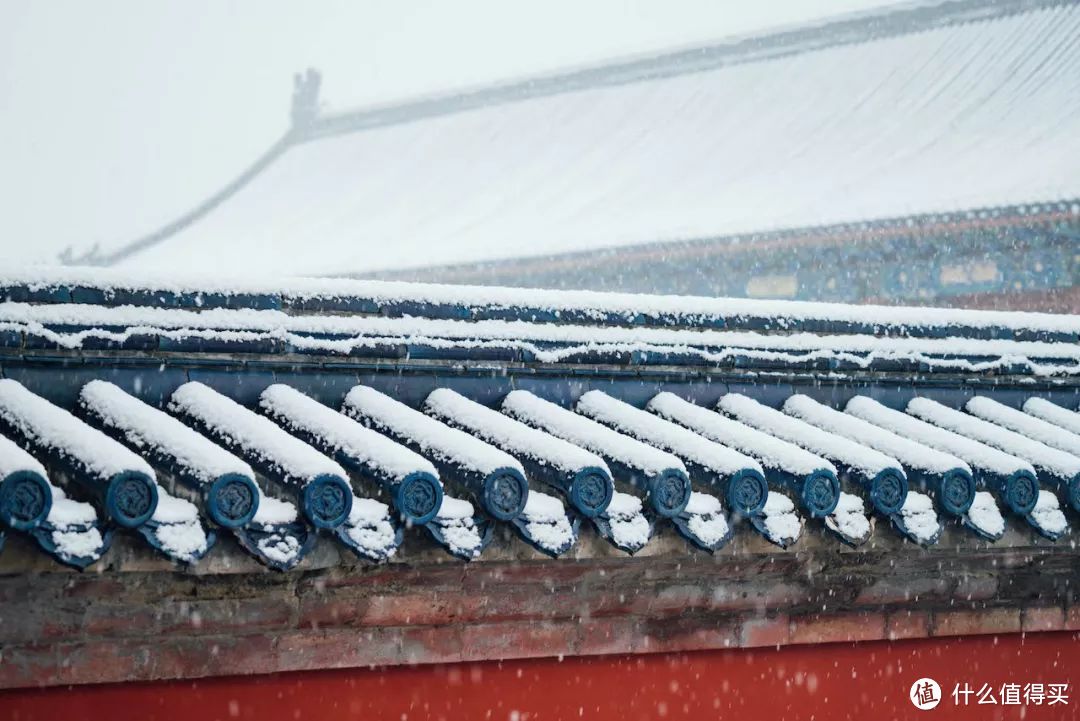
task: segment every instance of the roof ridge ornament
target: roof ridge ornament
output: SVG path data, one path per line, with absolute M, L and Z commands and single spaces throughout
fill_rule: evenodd
M 319 95 L 321 83 L 321 74 L 316 68 L 308 68 L 304 71 L 294 74 L 292 100 L 290 112 L 293 130 L 301 130 L 311 126 L 318 117 L 319 105 Z

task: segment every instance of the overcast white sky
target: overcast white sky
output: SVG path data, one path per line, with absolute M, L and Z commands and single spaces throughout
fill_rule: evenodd
M 324 73 L 323 98 L 332 108 L 350 107 L 602 61 L 610 58 L 697 44 L 778 26 L 889 4 L 894 0 L 546 0 L 542 2 L 509 2 L 502 0 L 323 2 L 191 0 L 171 3 L 142 0 L 2 0 L 0 13 L 0 260 L 48 259 L 68 244 L 82 250 L 99 241 L 111 245 L 153 230 L 214 192 L 267 148 L 287 127 L 292 72 L 314 65 Z

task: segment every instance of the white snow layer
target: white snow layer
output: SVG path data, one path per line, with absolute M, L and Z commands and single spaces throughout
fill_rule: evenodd
M 343 412 L 363 419 L 398 436 L 410 439 L 424 452 L 444 461 L 465 467 L 484 474 L 489 474 L 501 468 L 513 468 L 524 474 L 524 470 L 519 461 L 503 451 L 463 431 L 453 428 L 370 387 L 357 385 L 347 393 L 343 406 Z
M 15 472 L 26 471 L 38 474 L 47 481 L 48 477 L 45 467 L 28 453 L 14 442 L 4 436 L 0 436 L 0 481 Z
M 993 494 L 985 491 L 978 491 L 975 495 L 972 505 L 966 515 L 967 519 L 970 523 L 991 536 L 1000 536 L 1005 530 L 1005 521 L 995 500 Z
M 800 446 L 814 453 L 846 465 L 869 478 L 888 468 L 898 469 L 903 476 L 903 471 L 898 461 L 874 449 L 816 427 L 800 419 L 764 405 L 745 395 L 729 393 L 721 398 L 718 405 L 722 410 L 742 422 L 770 435 Z
M 574 538 L 573 530 L 563 505 L 557 498 L 537 491 L 530 491 L 526 505 L 522 513 L 529 537 L 536 543 L 553 552 L 565 548 Z
M 1029 398 L 1023 406 L 1024 412 L 1060 427 L 1072 433 L 1080 435 L 1080 413 L 1062 407 L 1056 404 L 1041 398 Z
M 669 452 L 686 461 L 700 465 L 718 474 L 728 476 L 744 469 L 753 469 L 763 473 L 760 463 L 745 455 L 706 438 L 684 427 L 614 398 L 599 390 L 591 390 L 582 395 L 576 405 L 577 411 L 638 440 Z
M 437 513 L 438 520 L 450 520 L 472 518 L 475 513 L 473 506 L 469 501 L 444 495 L 444 501 L 441 505 Z
M 170 410 L 184 414 L 197 420 L 217 434 L 226 438 L 249 454 L 281 470 L 289 480 L 305 484 L 320 475 L 327 474 L 347 479 L 348 475 L 338 464 L 305 443 L 287 433 L 273 422 L 199 382 L 192 381 L 182 385 L 173 393 L 169 405 Z
M 942 474 L 956 467 L 970 472 L 968 465 L 960 459 L 899 435 L 854 416 L 826 406 L 805 395 L 796 394 L 785 400 L 784 411 L 822 429 L 872 448 L 896 459 L 905 466 L 931 473 Z
M 376 304 L 415 302 L 479 308 L 508 309 L 533 308 L 557 313 L 571 311 L 598 319 L 617 315 L 629 320 L 642 317 L 652 320 L 666 317 L 683 319 L 679 325 L 692 325 L 704 318 L 770 317 L 792 324 L 804 321 L 832 321 L 919 328 L 999 328 L 1080 334 L 1080 317 L 1062 314 L 924 307 L 889 306 L 758 299 L 628 293 L 423 283 L 322 277 L 271 279 L 265 276 L 235 276 L 185 272 L 172 267 L 168 272 L 132 271 L 113 268 L 37 265 L 0 268 L 0 286 L 27 286 L 34 290 L 76 286 L 100 289 L 107 293 L 143 290 L 193 294 L 210 293 L 232 296 L 237 294 L 276 295 L 305 300 L 330 300 L 354 297 L 371 299 Z
M 878 359 L 916 360 L 929 366 L 979 372 L 1024 363 L 1037 375 L 1080 374 L 1080 345 L 1030 341 L 875 336 L 870 334 L 763 333 L 750 331 L 608 326 L 499 320 L 459 321 L 406 316 L 398 318 L 358 315 L 295 315 L 273 310 L 231 309 L 192 310 L 127 306 L 111 307 L 69 303 L 45 305 L 0 302 L 0 329 L 30 332 L 67 348 L 79 348 L 87 338 L 122 341 L 134 334 L 154 334 L 170 338 L 206 338 L 243 341 L 281 340 L 298 349 L 345 354 L 356 349 L 403 341 L 447 348 L 520 348 L 543 362 L 560 362 L 570 357 L 598 350 L 689 354 L 717 364 L 741 357 L 798 363 L 824 358 L 842 360 L 864 368 Z M 82 330 L 62 331 L 49 327 L 59 325 L 84 326 Z M 971 361 L 969 356 L 988 356 L 993 360 Z
M 91 558 L 96 557 L 100 554 L 104 541 L 97 526 L 93 526 L 82 530 L 53 530 L 50 534 L 51 540 L 55 544 L 57 553 L 62 557 L 70 559 L 77 558 Z
M 1035 469 L 1030 461 L 1016 454 L 1017 449 L 1043 445 L 988 422 L 924 397 L 915 397 L 907 404 L 907 412 L 937 426 L 978 442 L 983 447 L 979 450 L 980 458 L 971 464 L 991 469 L 1004 476 L 1020 470 L 1026 470 L 1035 475 Z
M 565 472 L 572 473 L 587 467 L 595 467 L 608 470 L 606 463 L 600 456 L 555 436 L 527 425 L 506 415 L 467 398 L 450 389 L 441 388 L 433 391 L 428 395 L 424 405 L 426 411 L 436 417 L 463 427 L 470 433 L 510 453 L 524 456 L 541 464 L 548 465 Z
M 690 515 L 709 515 L 721 512 L 722 508 L 721 501 L 716 497 L 709 494 L 702 493 L 694 491 L 691 495 L 683 512 Z
M 260 490 L 258 507 L 252 523 L 264 526 L 271 526 L 287 524 L 295 522 L 299 514 L 294 503 L 266 495 Z
M 990 421 L 1043 444 L 1075 456 L 1080 453 L 1080 435 L 1041 418 L 1010 407 L 984 396 L 976 396 L 968 401 L 965 407 L 967 411 L 985 420 Z
M 675 469 L 685 472 L 685 466 L 676 456 L 645 444 L 635 439 L 611 429 L 591 419 L 523 390 L 510 391 L 503 401 L 501 410 L 519 420 L 538 427 L 569 442 L 583 447 L 593 452 L 618 461 L 647 474 L 659 474 L 668 469 Z
M 835 468 L 830 462 L 811 453 L 796 445 L 774 437 L 716 412 L 689 402 L 669 392 L 662 392 L 653 397 L 646 406 L 648 410 L 662 417 L 678 423 L 711 440 L 734 448 L 745 454 L 755 457 L 766 467 L 780 469 L 793 474 L 803 476 L 824 469 L 835 472 Z
M 1069 479 L 1080 474 L 1080 457 L 1060 449 L 1059 445 L 1070 445 L 1070 436 L 1078 442 L 1072 445 L 1074 452 L 1080 453 L 1080 439 L 1064 430 L 986 397 L 974 397 L 964 406 L 969 412 L 980 419 L 969 425 L 979 440 L 1025 460 L 1035 466 L 1061 478 Z M 1045 442 L 1035 436 L 1041 436 L 1058 444 Z
M 274 562 L 281 564 L 288 564 L 293 561 L 301 549 L 299 541 L 294 537 L 280 532 L 276 532 L 260 538 L 255 545 L 264 556 Z
M 936 513 L 929 495 L 910 490 L 900 513 L 903 521 L 904 527 L 921 542 L 929 542 L 939 530 L 939 525 Z
M 864 539 L 870 534 L 871 530 L 870 522 L 866 515 L 863 500 L 857 495 L 841 492 L 835 511 L 826 518 L 826 523 L 841 534 L 851 539 Z
M 127 393 L 114 384 L 100 380 L 92 380 L 83 387 L 80 393 L 80 402 L 94 413 L 105 425 L 122 433 L 129 443 L 140 449 L 148 447 L 166 455 L 200 482 L 208 483 L 225 474 L 234 473 L 254 479 L 254 472 L 246 463 L 168 414 L 145 403 Z
M 32 393 L 15 380 L 0 378 L 0 417 L 34 442 L 73 460 L 90 474 L 99 478 L 107 478 L 124 471 L 138 471 L 156 480 L 154 470 L 141 458 L 116 441 L 41 397 Z
M 1049 491 L 1041 490 L 1035 506 L 1030 515 L 1038 526 L 1053 534 L 1060 534 L 1069 529 L 1066 518 L 1061 510 L 1057 496 Z
M 471 503 L 466 500 L 443 495 L 444 500 L 433 523 L 438 526 L 446 543 L 454 553 L 474 558 L 479 555 L 482 540 L 479 529 L 474 521 L 474 509 Z
M 184 523 L 199 520 L 197 508 L 188 500 L 170 495 L 163 489 L 159 489 L 159 501 L 151 519 L 157 523 Z
M 60 530 L 65 530 L 75 527 L 82 527 L 94 523 L 98 519 L 93 504 L 71 500 L 62 489 L 50 483 L 50 487 L 52 498 L 52 505 L 46 520 L 49 524 Z
M 167 554 L 180 560 L 191 561 L 206 551 L 208 540 L 206 532 L 201 523 L 196 506 L 187 500 L 172 496 L 160 487 L 158 493 L 159 501 L 151 520 L 155 525 L 150 529 Z
M 607 519 L 612 535 L 612 539 L 617 545 L 636 551 L 643 547 L 648 543 L 650 535 L 649 523 L 642 513 L 642 503 L 638 497 L 616 491 L 613 494 L 611 502 L 602 516 Z
M 792 501 L 786 494 L 770 491 L 765 505 L 762 510 L 763 521 L 767 536 L 772 540 L 786 544 L 795 541 L 800 536 L 802 524 Z
M 432 463 L 418 454 L 285 384 L 275 384 L 266 388 L 260 396 L 260 405 L 264 409 L 288 430 L 301 431 L 318 437 L 329 447 L 382 474 L 399 481 L 411 473 L 421 471 L 438 478 L 438 474 Z
M 389 514 L 389 507 L 385 504 L 370 498 L 359 498 L 354 495 L 352 509 L 344 529 L 349 538 L 358 546 L 367 550 L 371 555 L 390 557 L 396 552 L 395 543 L 395 532 Z
M 909 414 L 889 408 L 866 396 L 856 396 L 847 403 L 844 411 L 909 439 L 946 453 L 952 454 L 963 460 L 970 466 L 995 473 L 1009 475 L 1022 468 L 1034 472 L 1029 464 L 972 439 L 920 420 Z
M 729 533 L 729 526 L 727 520 L 722 512 L 722 505 L 719 499 L 712 495 L 696 492 L 692 492 L 683 514 L 690 516 L 686 526 L 705 546 L 713 546 L 724 538 Z

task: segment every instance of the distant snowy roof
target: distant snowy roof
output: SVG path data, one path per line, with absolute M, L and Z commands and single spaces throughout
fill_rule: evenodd
M 133 244 L 107 247 L 96 260 L 130 267 L 182 269 L 214 262 L 254 272 L 342 274 L 520 257 L 1030 203 L 1056 202 L 1080 197 L 1080 97 L 1075 80 L 1080 69 L 1080 5 L 1044 2 L 967 0 L 884 11 L 881 15 L 443 98 L 316 119 L 310 127 L 299 127 L 235 184 L 185 217 Z

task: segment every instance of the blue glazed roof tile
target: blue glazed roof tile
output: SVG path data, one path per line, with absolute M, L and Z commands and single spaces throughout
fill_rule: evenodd
M 395 317 L 358 315 L 336 300 L 281 312 L 251 289 L 235 296 L 217 291 L 205 297 L 251 307 L 159 308 L 111 303 L 156 295 L 152 284 L 113 295 L 82 277 L 60 281 L 85 292 L 9 295 L 35 301 L 0 303 L 0 331 L 48 342 L 0 349 L 0 521 L 7 532 L 26 533 L 59 562 L 82 568 L 102 558 L 116 532 L 133 533 L 178 563 L 198 563 L 225 533 L 270 569 L 292 569 L 321 543 L 336 543 L 367 563 L 395 559 L 410 534 L 464 560 L 476 560 L 494 539 L 516 537 L 541 554 L 566 557 L 591 533 L 625 553 L 641 553 L 658 534 L 685 539 L 686 547 L 715 553 L 741 534 L 757 532 L 780 547 L 797 546 L 805 528 L 819 529 L 851 547 L 890 533 L 929 547 L 950 526 L 965 527 L 990 543 L 1020 527 L 1054 541 L 1070 534 L 1070 517 L 1080 509 L 1080 445 L 1076 431 L 1080 353 L 1072 340 L 1076 319 L 1023 314 L 927 313 L 919 335 L 906 333 L 907 309 L 883 312 L 871 331 L 849 324 L 870 311 L 856 308 L 764 304 L 758 314 L 787 313 L 786 330 L 726 330 L 730 316 L 709 315 L 707 299 L 549 295 L 552 313 L 537 319 L 515 291 L 490 290 L 483 302 L 506 309 L 503 320 L 477 319 L 468 312 Z M 240 344 L 124 347 L 123 338 L 243 338 Z M 424 311 L 433 297 L 466 299 L 471 291 L 415 286 L 413 310 Z M 1038 330 L 1041 340 L 1000 340 L 984 333 L 991 328 Z M 911 486 L 894 499 L 875 484 L 887 470 Z M 420 346 L 427 351 L 407 361 L 379 349 Z M 373 353 L 369 366 L 346 360 L 358 346 Z M 626 362 L 653 356 L 648 378 Z M 806 358 L 844 365 L 843 373 L 806 363 Z M 313 364 L 288 350 L 299 345 L 318 358 Z M 563 313 L 572 298 L 581 300 L 576 313 Z M 398 303 L 408 289 L 395 285 Z

